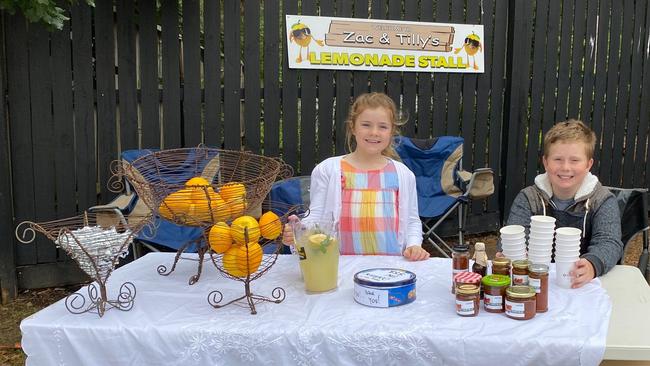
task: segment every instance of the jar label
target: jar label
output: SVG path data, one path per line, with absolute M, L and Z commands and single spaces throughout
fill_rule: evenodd
M 525 316 L 525 304 L 523 303 L 511 302 L 506 299 L 505 306 L 505 313 L 510 316 L 518 318 L 524 318 Z
M 529 286 L 530 286 L 535 289 L 536 294 L 541 292 L 541 279 L 533 278 L 529 278 Z
M 466 301 L 456 300 L 456 310 L 457 314 L 462 315 L 472 315 L 476 312 L 475 311 L 474 307 L 475 303 L 474 301 Z
M 527 275 L 521 275 L 513 274 L 512 277 L 512 283 L 515 285 L 527 285 L 529 281 L 529 276 Z
M 484 296 L 484 305 L 486 309 L 493 310 L 501 310 L 503 307 L 503 297 L 499 295 L 492 295 L 485 293 Z

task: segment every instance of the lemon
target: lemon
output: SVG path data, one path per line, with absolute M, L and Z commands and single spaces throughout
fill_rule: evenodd
M 185 186 L 190 187 L 197 187 L 208 186 L 211 184 L 205 178 L 198 176 L 199 177 L 194 177 L 189 180 L 185 183 Z
M 247 273 L 241 270 L 238 264 L 238 258 L 242 257 L 241 247 L 237 246 L 233 246 L 225 252 L 222 260 L 224 269 L 227 273 L 235 277 L 246 277 Z M 246 252 L 244 252 L 243 254 L 245 259 Z
M 256 219 L 250 216 L 241 216 L 231 222 L 231 234 L 233 239 L 236 244 L 241 245 L 246 243 L 245 231 L 247 230 L 248 236 L 248 242 L 257 242 L 260 237 L 260 228 L 258 223 Z
M 265 239 L 273 240 L 280 236 L 282 232 L 282 224 L 279 217 L 272 211 L 268 211 L 261 216 L 259 220 L 260 229 L 262 237 L 267 238 Z
M 210 246 L 214 252 L 219 253 L 223 253 L 227 251 L 232 245 L 232 239 L 230 231 L 230 227 L 224 222 L 218 222 L 212 226 L 209 232 L 209 242 Z
M 219 191 L 220 194 L 225 201 L 231 201 L 234 199 L 245 198 L 246 194 L 246 190 L 244 185 L 236 182 L 231 182 L 233 183 L 228 183 L 222 186 Z
M 324 242 L 328 239 L 328 235 L 321 233 L 317 234 L 313 234 L 308 237 L 308 240 L 312 246 L 317 247 L 318 247 Z

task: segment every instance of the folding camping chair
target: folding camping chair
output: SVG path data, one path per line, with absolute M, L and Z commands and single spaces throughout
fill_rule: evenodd
M 489 196 L 494 192 L 493 171 L 489 168 L 480 168 L 471 173 L 462 169 L 463 137 L 445 136 L 423 140 L 400 136 L 396 138 L 396 150 L 405 165 L 409 167 L 416 177 L 419 214 L 423 223 L 423 234 L 424 240 L 431 244 L 442 256 L 449 257 L 452 250 L 436 231 L 445 219 L 454 212 L 458 214 L 458 227 L 457 231 L 459 244 L 463 246 L 467 208 L 471 199 L 481 199 Z
M 203 239 L 203 233 L 201 227 L 181 226 L 155 215 L 151 224 L 146 226 L 137 234 L 132 245 L 134 260 L 142 254 L 143 247 L 151 251 L 178 251 L 185 243 L 195 242 L 195 245 L 190 245 L 184 252 L 195 253 Z M 131 224 L 134 220 L 141 220 L 152 214 L 150 210 L 132 189 L 131 185 L 125 177 L 123 184 L 125 188 L 123 193 L 108 204 L 90 207 L 89 212 L 102 212 L 107 220 L 125 220 Z M 128 164 L 139 158 L 158 150 L 146 149 L 139 150 L 127 150 L 122 152 L 121 159 Z M 205 166 L 203 175 L 213 175 L 216 169 L 214 165 Z M 187 177 L 181 176 L 180 179 L 190 179 L 194 173 L 190 171 Z
M 642 188 L 636 188 L 628 189 L 612 187 L 607 187 L 615 196 L 619 206 L 621 221 L 622 241 L 624 245 L 623 254 L 618 264 L 623 264 L 625 256 L 632 238 L 634 238 L 640 231 L 642 234 L 642 249 L 637 266 L 641 271 L 648 282 L 650 283 L 650 268 L 648 267 L 649 253 L 648 222 L 648 201 L 647 197 L 648 189 Z

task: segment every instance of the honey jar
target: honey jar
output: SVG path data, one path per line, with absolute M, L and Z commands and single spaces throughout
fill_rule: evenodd
M 479 312 L 480 301 L 479 296 L 479 286 L 472 284 L 465 284 L 459 285 L 456 289 L 456 312 L 459 316 L 470 317 L 477 316 Z
M 516 260 L 512 262 L 512 285 L 528 285 L 528 267 L 530 263 L 528 260 L 524 259 L 522 260 Z
M 517 285 L 506 288 L 505 314 L 509 317 L 518 320 L 527 320 L 533 318 L 536 314 L 536 300 L 535 298 L 536 292 L 531 286 Z

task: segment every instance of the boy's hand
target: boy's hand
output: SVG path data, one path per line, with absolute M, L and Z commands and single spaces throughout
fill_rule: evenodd
M 505 257 L 502 252 L 496 252 L 495 257 L 499 258 L 504 257 Z
M 296 215 L 292 215 L 288 217 L 288 221 L 287 222 L 284 226 L 282 240 L 283 245 L 292 246 L 294 243 L 294 237 L 292 228 L 292 224 L 300 220 L 299 219 Z
M 430 256 L 430 254 L 420 246 L 414 245 L 416 246 L 412 246 L 405 249 L 403 255 L 407 260 L 412 261 L 419 261 L 428 259 Z
M 595 278 L 595 271 L 593 265 L 587 259 L 581 258 L 575 263 L 575 269 L 570 273 L 573 277 L 572 282 L 572 288 L 577 288 L 581 287 Z

